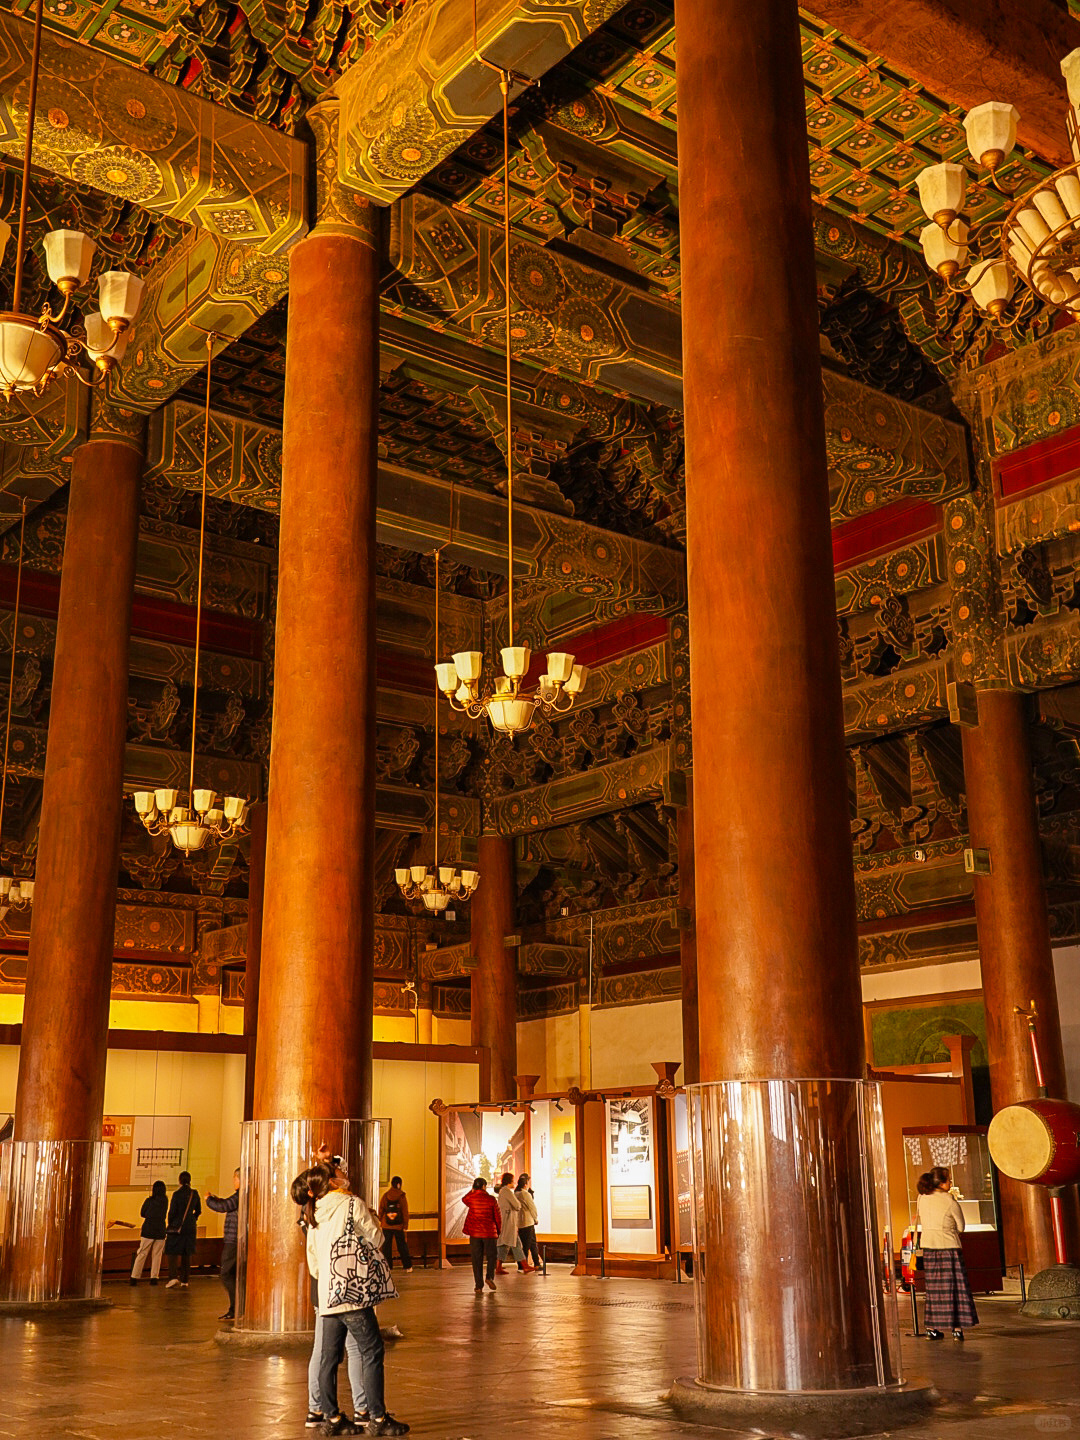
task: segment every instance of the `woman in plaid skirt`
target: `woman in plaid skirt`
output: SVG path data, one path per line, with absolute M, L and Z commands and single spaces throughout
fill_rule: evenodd
M 965 1270 L 960 1237 L 966 1225 L 961 1207 L 952 1193 L 949 1170 L 937 1166 L 919 1178 L 918 1221 L 920 1229 L 925 1281 L 925 1317 L 928 1339 L 942 1340 L 944 1328 L 952 1328 L 954 1339 L 964 1341 L 964 1329 L 977 1325 L 978 1321 Z

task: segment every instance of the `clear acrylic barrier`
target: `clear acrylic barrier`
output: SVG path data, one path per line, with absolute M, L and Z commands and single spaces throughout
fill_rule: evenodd
M 238 1222 L 237 1329 L 284 1334 L 313 1329 L 314 1321 L 303 1237 L 297 1223 L 299 1211 L 289 1195 L 293 1179 L 313 1163 L 314 1152 L 325 1143 L 341 1158 L 354 1190 L 373 1210 L 377 1209 L 382 1151 L 389 1134 L 389 1120 L 336 1119 L 332 1120 L 265 1120 L 245 1122 L 242 1127 L 240 1208 Z
M 0 1143 L 0 1303 L 33 1304 L 60 1300 L 91 1300 L 100 1298 L 108 1174 L 109 1145 L 103 1141 L 10 1141 Z
M 846 1080 L 780 1080 L 702 1084 L 688 1087 L 699 1382 L 708 1387 L 763 1391 L 823 1391 L 894 1386 L 900 1381 L 899 1324 L 879 1087 L 873 1082 Z

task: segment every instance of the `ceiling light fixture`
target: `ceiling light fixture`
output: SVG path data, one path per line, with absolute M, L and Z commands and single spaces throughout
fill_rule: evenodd
M 135 792 L 133 797 L 137 813 L 146 830 L 153 836 L 169 833 L 176 848 L 188 856 L 203 849 L 208 840 L 223 842 L 237 838 L 244 831 L 248 802 L 240 797 L 227 796 L 219 808 L 217 793 L 211 789 L 194 789 L 197 721 L 207 494 L 213 333 L 207 333 L 208 352 L 205 396 L 199 551 L 197 580 L 192 719 L 188 797 L 188 806 L 177 806 L 178 792 L 175 788 Z
M 549 715 L 568 712 L 587 681 L 588 669 L 567 652 L 549 652 L 546 670 L 539 678 L 535 693 L 523 693 L 532 658 L 530 647 L 514 645 L 513 579 L 514 575 L 513 518 L 514 461 L 513 456 L 511 333 L 509 113 L 510 73 L 490 64 L 477 54 L 479 61 L 499 73 L 503 122 L 503 174 L 504 312 L 508 555 L 508 645 L 499 652 L 503 673 L 489 686 L 484 684 L 482 651 L 465 651 L 453 654 L 452 661 L 436 664 L 437 683 L 453 709 L 477 720 L 486 714 L 495 730 L 512 736 L 529 729 L 537 709 Z
M 36 114 L 44 0 L 36 0 L 33 43 L 20 199 L 12 310 L 0 313 L 0 390 L 8 402 L 16 393 L 31 392 L 40 396 L 51 382 L 72 372 L 84 385 L 103 383 L 124 355 L 144 289 L 144 280 L 126 271 L 106 271 L 98 277 L 98 310 L 85 314 L 83 326 L 60 327 L 78 290 L 87 282 L 97 246 L 82 231 L 62 229 L 46 233 L 43 244 L 48 275 L 63 297 L 62 307 L 55 316 L 47 302 L 37 318 L 21 312 L 30 178 Z M 88 382 L 77 367 L 77 362 L 89 359 L 96 372 Z M 0 220 L 0 258 L 12 228 Z
M 479 885 L 480 875 L 476 869 L 458 869 L 455 865 L 439 865 L 439 717 L 438 713 L 439 691 L 437 686 L 435 696 L 434 724 L 435 736 L 434 765 L 434 866 L 430 872 L 424 864 L 395 868 L 395 880 L 404 898 L 408 900 L 420 899 L 427 910 L 437 914 L 446 911 L 451 902 L 468 901 Z M 440 561 L 441 547 L 434 551 L 435 565 L 435 653 L 438 654 L 439 644 Z
M 2 779 L 0 783 L 0 832 L 2 828 L 7 783 L 17 644 L 18 641 L 27 500 L 22 500 L 15 602 L 12 624 L 12 633 Z M 31 907 L 34 893 L 34 880 L 30 878 L 15 878 L 0 873 L 0 920 L 12 909 L 22 910 Z
M 1014 200 L 1000 227 L 1001 257 L 977 258 L 961 281 L 956 278 L 989 222 L 972 228 L 963 217 L 968 177 L 962 164 L 942 163 L 925 168 L 917 178 L 921 205 L 931 223 L 921 231 L 920 242 L 927 262 L 953 292 L 970 294 L 977 307 L 1002 327 L 1012 328 L 1020 317 L 1010 311 L 1017 276 L 1039 300 L 1080 317 L 1080 47 L 1060 62 L 1070 98 L 1065 122 L 1075 163 L 1061 168 L 1018 195 L 999 184 L 998 173 L 1015 146 L 1019 111 L 1011 104 L 992 100 L 970 110 L 963 121 L 970 154 L 997 189 Z

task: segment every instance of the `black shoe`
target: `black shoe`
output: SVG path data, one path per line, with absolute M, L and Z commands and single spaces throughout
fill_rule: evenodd
M 335 1420 L 323 1420 L 320 1428 L 322 1434 L 330 1436 L 350 1436 L 362 1434 L 362 1429 L 343 1415 L 339 1415 Z
M 929 1340 L 938 1341 L 943 1339 L 943 1331 L 933 1328 L 927 1328 L 926 1335 Z
M 235 1319 L 235 1315 L 233 1311 L 230 1310 L 221 1314 L 218 1318 L 224 1321 L 231 1321 Z
M 159 1282 L 157 1278 L 151 1278 L 149 1281 L 150 1286 L 157 1286 Z
M 132 1276 L 129 1280 L 130 1286 L 135 1287 L 138 1285 L 138 1280 Z
M 409 1433 L 411 1427 L 404 1422 L 399 1421 L 387 1414 L 380 1419 L 370 1421 L 367 1427 L 367 1434 L 374 1436 L 401 1436 Z
M 324 1420 L 323 1412 L 312 1410 L 309 1411 L 305 1421 L 305 1428 L 315 1428 L 321 1426 Z
M 955 1341 L 963 1342 L 965 1338 L 963 1330 L 959 1328 L 954 1328 L 953 1333 L 953 1337 Z

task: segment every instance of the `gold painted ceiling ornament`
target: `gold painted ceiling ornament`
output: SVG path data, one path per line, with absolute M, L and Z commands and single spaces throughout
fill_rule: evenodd
M 226 796 L 220 808 L 215 790 L 195 788 L 196 739 L 206 518 L 210 423 L 211 380 L 214 332 L 207 332 L 207 364 L 204 421 L 199 549 L 197 582 L 191 741 L 188 798 L 187 806 L 177 805 L 179 792 L 175 789 L 161 789 L 134 793 L 135 808 L 146 830 L 154 837 L 168 832 L 176 848 L 188 856 L 205 848 L 208 841 L 223 842 L 236 839 L 244 832 L 249 802 L 240 797 Z
M 27 500 L 22 499 L 15 603 L 12 624 L 12 634 L 2 780 L 0 778 L 0 831 L 2 827 L 9 764 L 9 754 L 15 674 L 16 654 L 18 640 Z M 35 882 L 32 878 L 16 878 L 0 873 L 0 920 L 12 909 L 23 910 L 32 906 Z
M 567 652 L 549 652 L 546 667 L 533 693 L 524 692 L 532 657 L 530 647 L 514 645 L 513 575 L 514 571 L 513 530 L 513 499 L 514 481 L 512 371 L 509 115 L 510 73 L 477 56 L 481 62 L 498 73 L 502 102 L 503 134 L 504 345 L 505 353 L 505 439 L 507 475 L 508 587 L 508 645 L 499 652 L 503 672 L 490 686 L 484 683 L 482 651 L 455 652 L 451 661 L 435 664 L 438 688 L 454 709 L 476 720 L 486 715 L 495 730 L 512 736 L 530 729 L 537 708 L 549 715 L 568 712 L 587 681 L 588 669 Z
M 0 389 L 8 403 L 18 393 L 31 392 L 39 396 L 52 381 L 72 373 L 87 386 L 104 382 L 123 357 L 144 290 L 144 281 L 127 271 L 106 271 L 98 279 L 98 310 L 85 314 L 83 327 L 61 328 L 75 294 L 87 281 L 97 246 L 81 231 L 61 229 L 46 233 L 43 244 L 48 275 L 64 297 L 60 311 L 54 316 L 48 302 L 36 318 L 21 311 L 30 175 L 35 126 L 44 0 L 37 0 L 22 173 L 12 310 L 0 313 Z M 12 227 L 0 220 L 0 258 L 10 236 Z M 95 370 L 90 381 L 84 378 L 77 362 L 90 360 Z
M 478 870 L 439 864 L 439 721 L 438 712 L 439 690 L 437 686 L 435 699 L 434 806 L 434 864 L 430 872 L 424 864 L 395 868 L 395 880 L 405 900 L 420 899 L 427 910 L 434 913 L 443 913 L 453 902 L 469 900 L 479 884 L 480 876 Z M 439 608 L 441 547 L 435 550 L 435 653 L 439 654 Z
M 1061 168 L 1018 195 L 1003 188 L 997 174 L 1015 146 L 1019 112 L 1013 104 L 991 100 L 970 110 L 964 120 L 969 152 L 997 188 L 1014 200 L 1000 227 L 1001 256 L 977 259 L 961 281 L 956 278 L 968 260 L 980 232 L 991 224 L 971 228 L 963 217 L 967 184 L 967 171 L 959 164 L 942 163 L 925 168 L 917 178 L 921 205 L 930 222 L 919 234 L 925 259 L 952 291 L 970 294 L 977 307 L 1003 328 L 1012 328 L 1019 320 L 1010 310 L 1017 276 L 1040 300 L 1080 318 L 1080 47 L 1060 62 L 1070 96 L 1066 122 L 1075 163 Z

